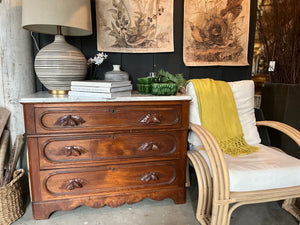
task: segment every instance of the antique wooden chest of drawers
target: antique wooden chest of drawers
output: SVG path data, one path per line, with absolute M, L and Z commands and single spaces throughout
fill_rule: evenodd
M 33 96 L 22 99 L 28 148 L 28 161 L 33 215 L 35 219 L 46 219 L 55 210 L 70 210 L 80 205 L 85 205 L 91 207 L 101 207 L 105 205 L 116 207 L 125 203 L 133 203 L 148 198 L 159 200 L 171 197 L 175 203 L 184 203 L 186 198 L 185 187 L 185 175 L 187 140 L 189 100 L 189 96 L 136 96 L 107 99 L 70 99 L 66 96 L 61 98 L 50 97 L 44 93 L 38 93 Z

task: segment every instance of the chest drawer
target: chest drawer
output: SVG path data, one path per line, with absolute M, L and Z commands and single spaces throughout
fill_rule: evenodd
M 134 127 L 134 129 L 173 128 L 178 128 L 182 127 L 182 104 L 150 105 L 145 106 L 142 104 L 137 106 L 115 105 L 117 104 L 112 105 L 108 104 L 96 106 L 82 106 L 61 107 L 39 107 L 35 108 L 35 115 L 36 133 L 42 134 L 47 133 L 61 133 L 66 132 L 70 133 L 77 132 L 88 132 L 131 129 Z M 186 123 L 185 126 L 189 126 Z
M 170 161 L 166 161 L 159 163 L 132 164 L 118 165 L 112 165 L 105 167 L 97 167 L 82 169 L 71 169 L 59 171 L 41 171 L 40 173 L 42 196 L 42 200 L 51 200 L 69 198 L 77 196 L 83 196 L 93 194 L 99 194 L 104 195 L 108 193 L 130 192 L 140 190 L 145 190 L 153 188 L 167 188 L 178 187 L 184 173 L 180 172 L 179 167 L 176 162 Z
M 118 163 L 125 163 L 129 160 L 145 161 L 153 159 L 157 160 L 161 160 L 178 158 L 180 153 L 179 149 L 186 149 L 184 140 L 186 140 L 186 131 L 177 131 L 169 132 L 159 132 L 123 133 L 119 133 L 92 135 L 75 136 L 38 138 L 38 142 L 40 159 L 40 168 L 45 169 L 71 167 L 77 167 L 80 165 L 88 164 L 89 166 L 93 163 L 100 164 L 106 164 L 117 160 Z

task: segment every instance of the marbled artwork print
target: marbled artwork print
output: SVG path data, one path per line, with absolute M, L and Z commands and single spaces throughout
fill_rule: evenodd
M 184 11 L 184 33 L 183 56 L 184 62 L 186 66 L 213 66 L 217 65 L 232 66 L 239 66 L 248 65 L 247 55 L 248 51 L 249 22 L 250 16 L 250 0 L 185 0 Z
M 97 32 L 97 47 L 99 51 L 112 52 L 137 53 L 164 52 L 170 52 L 174 51 L 173 32 L 173 0 L 96 0 Z

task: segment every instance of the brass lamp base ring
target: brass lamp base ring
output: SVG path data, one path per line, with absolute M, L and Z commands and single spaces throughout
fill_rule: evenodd
M 68 94 L 69 91 L 67 90 L 48 90 L 49 93 L 53 95 L 64 95 Z

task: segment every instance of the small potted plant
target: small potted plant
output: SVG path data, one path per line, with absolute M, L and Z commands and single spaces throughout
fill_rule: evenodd
M 178 90 L 182 90 L 186 81 L 183 76 L 182 74 L 176 74 L 174 75 L 164 70 L 159 70 L 157 73 L 157 77 L 156 82 L 155 82 L 151 84 L 152 90 L 152 94 L 155 95 L 172 95 L 176 94 Z
M 108 55 L 102 52 L 101 52 L 97 54 L 92 58 L 91 57 L 88 61 L 89 69 L 89 77 L 87 77 L 91 80 L 95 80 L 96 78 L 96 71 L 98 67 L 102 64 L 105 59 L 107 59 Z
M 159 70 L 155 76 L 151 76 L 138 78 L 138 85 L 137 83 L 138 92 L 142 94 L 148 94 L 152 93 L 154 95 L 173 95 L 177 93 L 179 91 L 184 93 L 185 91 L 184 85 L 186 81 L 183 76 L 182 74 L 176 74 L 174 75 L 166 71 L 161 69 L 162 70 Z

